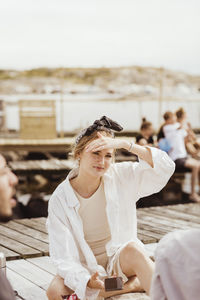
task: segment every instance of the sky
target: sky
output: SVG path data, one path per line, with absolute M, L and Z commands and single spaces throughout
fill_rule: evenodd
M 194 0 L 5 0 L 0 0 L 0 69 L 27 69 L 41 67 L 85 67 L 128 66 L 135 65 L 161 67 L 193 74 L 200 74 L 200 0 Z

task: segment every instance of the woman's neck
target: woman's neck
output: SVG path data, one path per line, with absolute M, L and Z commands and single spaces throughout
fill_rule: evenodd
M 82 173 L 80 169 L 77 177 L 74 178 L 70 180 L 72 186 L 79 195 L 85 198 L 87 198 L 93 195 L 100 185 L 101 181 L 101 177 L 96 177 L 90 176 L 88 173 L 87 175 Z

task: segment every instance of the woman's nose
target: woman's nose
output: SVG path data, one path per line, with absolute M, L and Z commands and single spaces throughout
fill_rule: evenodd
M 9 174 L 10 178 L 10 182 L 12 186 L 14 186 L 18 183 L 18 179 L 16 175 L 11 171 L 10 172 L 10 176 Z
M 103 166 L 104 162 L 104 159 L 106 159 L 102 156 L 100 156 L 99 159 L 99 164 L 100 162 Z

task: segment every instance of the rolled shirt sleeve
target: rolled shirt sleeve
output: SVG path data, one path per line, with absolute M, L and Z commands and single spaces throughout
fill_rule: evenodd
M 137 200 L 140 198 L 159 192 L 167 183 L 170 178 L 174 172 L 175 168 L 175 164 L 171 158 L 169 157 L 167 153 L 159 149 L 152 147 L 146 146 L 151 150 L 153 165 L 153 167 L 145 161 L 139 158 L 139 162 L 126 162 L 118 163 L 117 170 L 121 179 L 126 187 L 135 194 L 135 199 Z
M 152 168 L 146 161 L 139 159 L 139 161 L 135 167 L 134 170 L 134 177 L 138 184 L 137 185 L 138 198 L 144 197 L 149 195 L 155 193 L 159 192 L 167 183 L 174 172 L 175 168 L 175 164 L 172 160 L 168 155 L 167 153 L 159 149 L 152 147 L 148 147 L 151 151 L 153 164 Z

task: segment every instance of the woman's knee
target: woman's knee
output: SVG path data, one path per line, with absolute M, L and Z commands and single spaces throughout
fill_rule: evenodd
M 146 255 L 145 252 L 144 248 L 141 246 L 136 242 L 131 241 L 126 245 L 122 251 L 123 258 L 126 262 L 130 263 L 130 258 L 131 260 L 132 261 L 136 261 L 141 258 L 145 256 Z
M 46 294 L 49 300 L 54 300 L 58 299 L 61 295 L 68 295 L 73 293 L 73 291 L 67 287 L 64 283 L 63 277 L 62 279 L 59 275 L 56 275 L 51 282 L 46 292 Z

